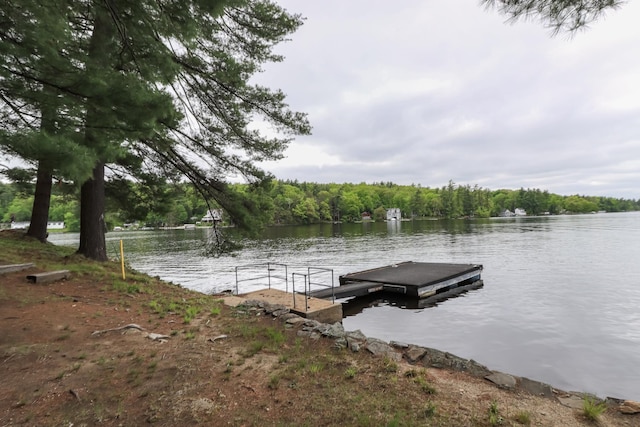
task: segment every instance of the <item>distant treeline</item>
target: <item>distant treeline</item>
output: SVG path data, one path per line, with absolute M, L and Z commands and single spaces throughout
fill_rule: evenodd
M 506 209 L 514 213 L 516 208 L 524 209 L 528 215 L 601 212 L 640 211 L 640 200 L 578 195 L 562 196 L 537 189 L 491 190 L 477 186 L 449 184 L 440 188 L 422 187 L 418 185 L 397 185 L 390 182 L 351 184 L 324 184 L 275 180 L 267 190 L 270 202 L 263 205 L 273 224 L 306 224 L 331 221 L 353 222 L 362 220 L 364 214 L 374 220 L 385 220 L 387 208 L 400 208 L 403 218 L 451 218 L 500 216 Z M 132 223 L 150 226 L 171 226 L 200 221 L 210 208 L 190 184 L 183 183 L 157 182 L 152 186 L 122 180 L 110 182 L 107 188 L 107 223 L 110 227 Z M 33 202 L 32 189 L 13 183 L 0 183 L 0 220 L 6 223 L 12 221 L 29 221 Z M 65 221 L 68 230 L 77 230 L 79 223 L 79 206 L 76 190 L 58 184 L 54 189 L 51 201 L 50 221 Z M 235 191 L 244 192 L 244 184 L 235 184 Z M 223 222 L 228 220 L 223 213 Z

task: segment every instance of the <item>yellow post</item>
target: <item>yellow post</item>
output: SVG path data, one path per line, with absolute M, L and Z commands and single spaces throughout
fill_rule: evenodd
M 123 240 L 120 240 L 120 247 L 121 261 L 122 275 L 124 281 L 126 278 L 125 272 L 124 255 L 123 244 Z

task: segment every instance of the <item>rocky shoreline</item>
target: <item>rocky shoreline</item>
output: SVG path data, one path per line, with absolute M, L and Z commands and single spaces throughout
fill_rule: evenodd
M 493 370 L 471 359 L 462 358 L 450 353 L 431 348 L 393 341 L 389 342 L 365 336 L 360 330 L 346 332 L 341 322 L 330 324 L 304 318 L 291 312 L 287 307 L 258 300 L 247 300 L 236 306 L 238 310 L 245 311 L 258 315 L 269 315 L 282 321 L 288 328 L 298 328 L 297 335 L 315 340 L 322 339 L 330 339 L 334 341 L 333 346 L 337 349 L 348 349 L 354 352 L 365 350 L 376 356 L 387 358 L 395 362 L 405 361 L 412 365 L 462 372 L 474 377 L 483 379 L 502 389 L 523 392 L 552 399 L 569 408 L 582 409 L 586 397 L 597 402 L 604 402 L 607 406 L 625 414 L 640 414 L 640 402 L 610 397 L 602 399 L 587 393 L 559 390 L 546 383 Z

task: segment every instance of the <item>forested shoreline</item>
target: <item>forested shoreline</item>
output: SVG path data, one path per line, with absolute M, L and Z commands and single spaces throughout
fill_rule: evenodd
M 602 211 L 615 212 L 640 210 L 640 200 L 596 196 L 576 195 L 565 196 L 538 189 L 504 189 L 492 190 L 476 186 L 458 185 L 451 181 L 446 186 L 434 188 L 417 185 L 398 185 L 391 182 L 328 184 L 275 180 L 265 189 L 270 203 L 262 204 L 268 218 L 267 225 L 302 224 L 337 221 L 352 222 L 368 219 L 380 221 L 386 219 L 386 208 L 400 208 L 403 218 L 461 218 L 468 217 L 483 218 L 500 216 L 505 210 L 523 209 L 529 215 L 586 213 Z M 177 226 L 187 223 L 199 222 L 209 210 L 209 206 L 193 186 L 187 183 L 172 183 L 164 182 L 149 186 L 127 181 L 109 181 L 107 185 L 106 221 L 108 229 L 126 224 L 135 224 L 148 227 Z M 0 183 L 0 221 L 4 223 L 30 221 L 33 202 L 33 188 L 24 183 Z M 53 186 L 49 221 L 64 221 L 66 231 L 79 231 L 80 210 L 78 190 L 61 184 Z M 234 184 L 234 190 L 248 195 L 245 184 Z M 222 212 L 223 223 L 229 224 L 229 217 Z M 220 208 L 212 204 L 210 208 Z

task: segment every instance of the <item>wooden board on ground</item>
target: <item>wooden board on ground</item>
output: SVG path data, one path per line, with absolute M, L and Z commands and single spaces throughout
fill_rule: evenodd
M 35 264 L 31 263 L 27 263 L 23 264 L 0 265 L 0 274 L 15 272 L 24 270 L 35 267 Z
M 32 283 L 46 283 L 61 280 L 67 279 L 71 276 L 69 270 L 60 270 L 58 271 L 46 272 L 29 275 L 26 276 L 27 280 Z

